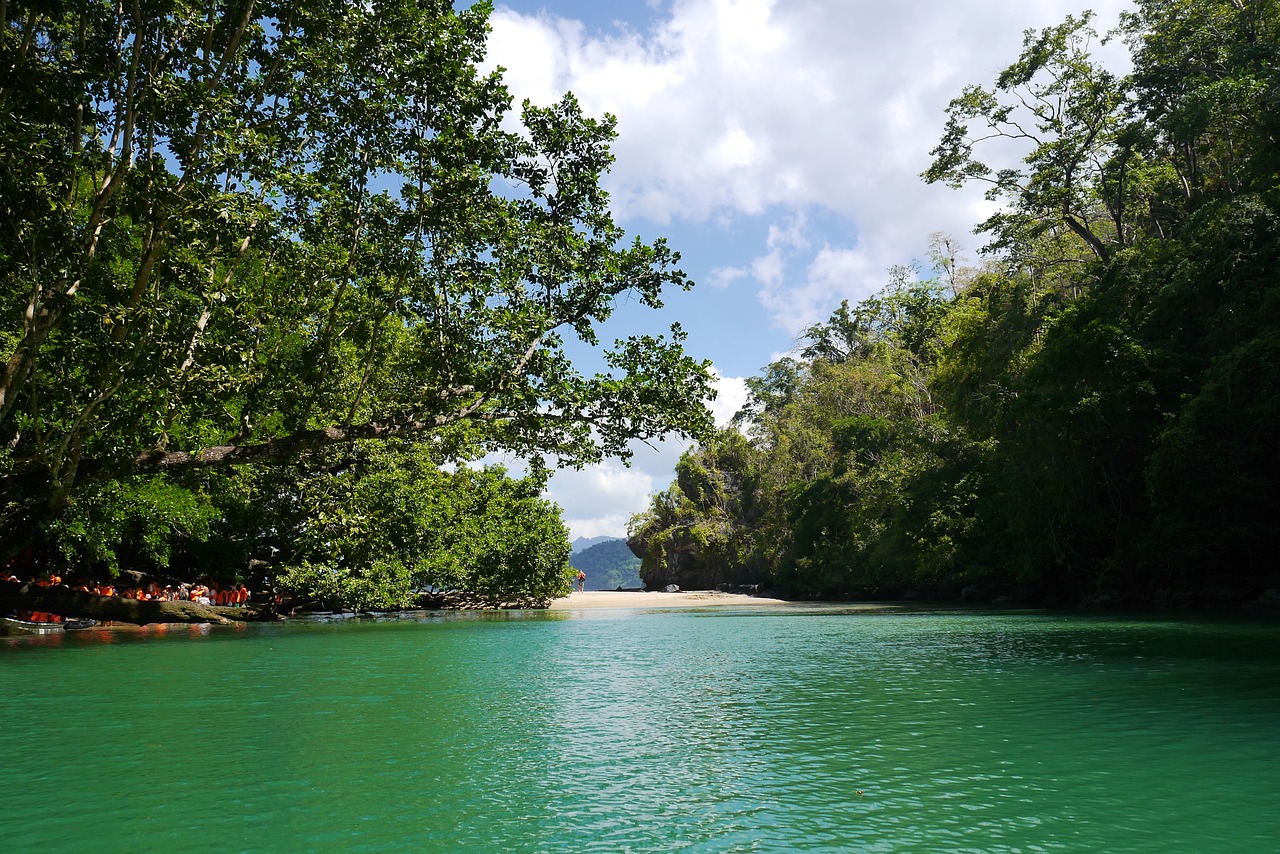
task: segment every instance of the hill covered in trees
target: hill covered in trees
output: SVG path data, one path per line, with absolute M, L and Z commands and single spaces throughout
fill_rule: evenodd
M 1088 14 L 1027 36 L 1024 51 L 989 87 L 971 85 L 952 102 L 927 182 L 982 183 L 1003 208 L 978 228 L 989 239 L 981 265 L 966 267 L 948 238 L 936 237 L 928 277 L 909 267 L 893 271 L 883 292 L 808 329 L 796 351 L 750 380 L 750 399 L 736 425 L 683 456 L 673 485 L 631 522 L 631 542 L 646 558 L 641 574 L 649 583 L 753 579 L 799 595 L 884 597 L 908 595 L 1156 605 L 1250 602 L 1280 584 L 1273 551 L 1280 534 L 1280 42 L 1280 4 L 1258 0 L 1145 0 L 1124 17 L 1120 33 L 1132 52 L 1133 73 L 1119 78 L 1089 59 L 1095 37 Z M 1002 139 L 1030 151 L 1014 168 L 985 164 L 986 151 Z
M 581 569 L 587 576 L 586 590 L 614 590 L 618 588 L 636 588 L 644 586 L 638 574 L 642 561 L 632 553 L 622 538 L 603 538 L 600 542 L 572 554 L 569 559 L 570 565 L 576 570 Z
M 579 536 L 572 541 L 571 546 L 573 552 L 577 553 L 591 547 L 617 538 L 603 535 L 590 537 Z

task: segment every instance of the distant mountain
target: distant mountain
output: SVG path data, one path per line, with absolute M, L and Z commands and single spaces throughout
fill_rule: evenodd
M 618 540 L 619 538 L 604 536 L 598 536 L 594 537 L 578 537 L 571 543 L 572 553 L 578 553 L 596 545 L 613 540 Z
M 570 565 L 586 574 L 586 590 L 613 590 L 619 588 L 633 588 L 644 587 L 638 573 L 642 561 L 627 548 L 625 540 L 614 538 L 603 538 L 605 542 L 600 542 L 570 556 Z

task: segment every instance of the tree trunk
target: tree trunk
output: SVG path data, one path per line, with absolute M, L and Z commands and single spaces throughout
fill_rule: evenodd
M 188 470 L 249 464 L 293 461 L 305 453 L 359 440 L 415 437 L 462 420 L 500 421 L 511 417 L 508 413 L 478 412 L 486 398 L 482 397 L 450 412 L 428 416 L 423 420 L 406 420 L 330 426 L 325 428 L 305 430 L 255 443 L 205 447 L 193 452 L 152 449 L 127 460 L 87 459 L 80 460 L 72 477 L 63 486 L 68 493 L 88 484 L 120 479 L 132 476 L 179 472 Z M 48 468 L 42 464 L 29 462 L 0 477 L 0 494 L 16 506 L 34 499 L 45 501 L 56 488 Z M 466 394 L 475 391 L 469 387 L 448 391 Z
M 43 587 L 30 583 L 0 582 L 0 614 L 9 610 L 50 612 L 68 618 L 84 618 L 144 625 L 150 623 L 202 623 L 229 624 L 233 622 L 268 621 L 279 619 L 273 605 L 249 605 L 239 608 L 203 605 L 187 601 L 152 601 L 103 596 L 58 585 Z

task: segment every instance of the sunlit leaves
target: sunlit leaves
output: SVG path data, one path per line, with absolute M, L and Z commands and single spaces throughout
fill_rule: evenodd
M 0 379 L 0 432 L 11 451 L 0 487 L 38 516 L 57 515 L 67 496 L 85 485 L 184 460 L 200 463 L 202 447 L 297 447 L 277 439 L 323 429 L 429 441 L 449 425 L 471 423 L 467 453 L 499 450 L 577 465 L 628 452 L 628 440 L 701 433 L 710 425 L 703 403 L 711 394 L 707 364 L 684 355 L 680 335 L 643 337 L 602 348 L 595 329 L 622 305 L 659 308 L 663 289 L 690 286 L 666 242 L 629 240 L 614 222 L 600 181 L 612 161 L 613 117 L 587 117 L 572 94 L 544 107 L 525 103 L 517 122 L 499 75 L 482 73 L 489 3 L 458 9 L 443 0 L 416 3 L 103 5 L 86 0 L 29 21 L 36 49 L 22 49 L 28 19 L 14 6 L 5 24 L 2 63 L 34 87 L 0 86 L 6 217 L 0 236 L 0 334 L 8 366 Z M 606 376 L 583 375 L 566 355 L 577 344 L 605 350 Z

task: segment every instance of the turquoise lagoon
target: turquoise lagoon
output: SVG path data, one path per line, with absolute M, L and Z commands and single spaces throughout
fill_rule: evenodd
M 752 609 L 470 613 L 131 633 L 91 631 L 59 638 L 0 639 L 0 849 L 7 852 L 454 851 L 1280 852 L 1280 628 L 1271 623 L 1138 619 L 1036 613 L 906 612 L 788 606 Z

